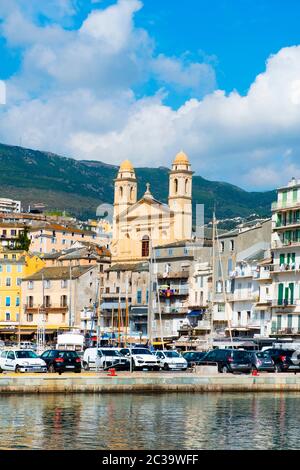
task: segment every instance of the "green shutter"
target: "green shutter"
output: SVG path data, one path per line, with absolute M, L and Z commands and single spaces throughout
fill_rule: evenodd
M 278 305 L 283 305 L 283 298 L 284 286 L 283 284 L 279 284 L 278 287 Z
M 294 283 L 290 283 L 289 285 L 290 297 L 290 304 L 293 305 L 294 303 Z
M 285 264 L 285 254 L 280 254 L 280 266 Z
M 287 202 L 287 193 L 286 191 L 282 193 L 282 203 L 283 207 L 285 207 Z
M 282 317 L 283 316 L 279 315 L 277 317 L 277 331 L 281 329 L 281 321 Z
M 287 319 L 288 321 L 287 326 L 290 330 L 292 327 L 292 320 L 293 316 L 289 314 Z
M 287 265 L 290 265 L 291 263 L 291 253 L 288 253 L 287 258 Z
M 293 189 L 293 202 L 297 202 L 298 189 Z
M 296 262 L 296 254 L 294 253 L 293 252 L 291 256 L 292 262 L 292 264 L 295 264 Z

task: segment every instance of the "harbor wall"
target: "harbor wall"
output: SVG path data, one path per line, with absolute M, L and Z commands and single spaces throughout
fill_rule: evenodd
M 36 376 L 1 376 L 0 381 L 0 394 L 54 393 L 156 393 L 185 392 L 194 393 L 217 392 L 300 392 L 300 376 L 289 374 L 276 374 L 261 376 L 235 376 L 231 375 L 201 376 L 196 374 L 186 375 L 165 375 L 141 376 L 137 377 L 125 376 L 110 377 L 106 376 L 53 376 L 36 374 Z

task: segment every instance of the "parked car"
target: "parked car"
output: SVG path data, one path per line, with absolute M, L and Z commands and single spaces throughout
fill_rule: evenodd
M 45 361 L 37 356 L 35 352 L 31 350 L 26 350 L 14 349 L 16 350 L 2 351 L 0 354 L 0 372 L 6 371 L 25 372 L 47 372 L 47 367 Z
M 151 353 L 149 349 L 145 348 L 124 348 L 119 351 L 123 356 L 129 358 L 132 362 L 132 366 L 133 370 L 143 370 L 145 367 L 149 370 L 160 370 L 160 363 L 158 359 L 155 355 Z
M 72 371 L 76 373 L 81 373 L 81 359 L 75 351 L 61 350 L 52 349 L 46 351 L 40 356 L 43 361 L 45 361 L 47 368 L 49 372 L 57 372 L 60 374 L 63 372 L 70 372 Z
M 20 342 L 20 349 L 27 349 L 36 350 L 37 348 L 36 344 L 28 341 L 23 341 L 25 342 Z
M 250 357 L 248 351 L 244 351 L 233 349 L 215 349 L 210 351 L 204 356 L 200 362 L 200 364 L 211 364 L 216 363 L 218 367 L 218 371 L 222 373 L 250 373 L 252 369 L 252 362 Z
M 164 369 L 165 370 L 186 370 L 188 366 L 187 360 L 183 358 L 177 351 L 171 350 L 161 350 L 156 352 L 156 354 L 155 354 L 159 361 L 160 367 Z
M 259 371 L 275 372 L 275 364 L 273 360 L 270 356 L 269 354 L 264 351 L 248 351 L 248 353 L 251 359 L 252 363 L 252 369 Z
M 300 366 L 299 362 L 300 358 L 300 351 L 297 351 L 294 349 L 271 348 L 264 351 L 274 361 L 275 367 L 276 372 L 285 372 L 289 370 L 300 370 Z
M 208 352 L 191 351 L 186 352 L 182 353 L 182 355 L 187 362 L 188 363 L 188 367 L 190 367 L 193 365 L 198 365 L 202 359 L 207 353 Z
M 108 368 L 113 367 L 119 370 L 129 370 L 130 366 L 130 361 L 121 354 L 118 349 L 114 348 L 87 348 L 84 352 L 82 360 L 83 369 L 87 370 L 99 368 L 104 369 Z
M 0 340 L 0 349 L 6 348 L 5 347 L 5 342 L 2 340 Z

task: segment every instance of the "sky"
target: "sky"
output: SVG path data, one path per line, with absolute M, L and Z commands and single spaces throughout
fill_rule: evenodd
M 226 181 L 249 190 L 268 190 L 285 184 L 293 177 L 300 178 L 300 0 L 0 0 L 0 142 L 53 152 L 79 159 L 97 160 L 116 165 L 128 158 L 137 166 L 169 166 L 177 153 L 183 149 L 190 158 L 195 173 L 212 180 Z

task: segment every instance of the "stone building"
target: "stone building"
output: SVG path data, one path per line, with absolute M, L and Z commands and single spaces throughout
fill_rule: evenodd
M 169 196 L 168 205 L 155 199 L 150 190 L 149 184 L 142 199 L 137 200 L 137 181 L 134 169 L 131 163 L 127 160 L 121 164 L 115 183 L 113 231 L 113 240 L 111 246 L 113 263 L 123 263 L 142 262 L 149 258 L 151 248 L 163 244 L 190 239 L 192 234 L 192 175 L 191 166 L 187 156 L 182 151 L 175 157 L 169 179 Z

